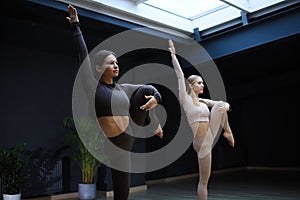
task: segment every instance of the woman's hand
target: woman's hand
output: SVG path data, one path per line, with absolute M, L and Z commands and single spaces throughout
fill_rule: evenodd
M 70 16 L 65 18 L 71 23 L 78 22 L 79 22 L 79 20 L 76 8 L 69 4 L 68 7 L 69 15 Z
M 148 111 L 153 108 L 158 104 L 157 99 L 152 95 L 145 95 L 145 98 L 148 99 L 149 99 L 147 103 L 141 106 L 140 109 L 143 110 Z
M 169 44 L 169 48 L 168 48 L 171 53 L 171 55 L 175 55 L 176 53 L 174 44 L 172 40 L 168 40 Z

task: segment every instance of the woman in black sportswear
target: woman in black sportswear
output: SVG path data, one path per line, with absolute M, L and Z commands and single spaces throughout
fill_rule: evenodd
M 120 84 L 116 83 L 113 79 L 119 75 L 119 68 L 116 56 L 114 52 L 106 50 L 102 50 L 98 52 L 89 60 L 88 51 L 82 34 L 76 9 L 71 5 L 68 6 L 69 16 L 67 19 L 71 25 L 75 44 L 78 50 L 80 63 L 84 62 L 88 64 L 90 69 L 88 76 L 83 77 L 83 81 L 85 81 L 85 90 L 89 93 L 88 96 L 95 99 L 95 110 L 99 124 L 105 136 L 114 144 L 127 151 L 131 151 L 132 146 L 135 138 L 125 132 L 131 124 L 130 117 L 136 125 L 143 126 L 150 122 L 149 110 L 155 107 L 161 100 L 161 96 L 154 86 L 148 85 Z M 130 173 L 121 171 L 111 168 L 112 175 L 114 198 L 116 200 L 127 200 L 129 195 L 130 181 Z M 157 136 L 161 138 L 163 136 L 163 132 L 158 120 L 154 119 L 153 130 Z M 89 90 L 89 85 L 93 84 L 93 80 L 98 82 L 95 94 Z M 124 164 L 129 165 L 129 158 L 119 158 Z M 100 75 L 99 80 L 94 75 Z

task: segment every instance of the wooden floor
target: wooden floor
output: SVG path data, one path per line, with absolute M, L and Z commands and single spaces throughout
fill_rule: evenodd
M 237 170 L 226 172 L 212 173 L 209 184 L 209 200 L 300 200 L 300 170 L 251 170 Z M 196 190 L 198 178 L 196 177 L 187 178 L 179 180 L 163 182 L 149 185 L 147 190 L 139 191 L 130 193 L 130 200 L 172 200 L 193 199 L 197 200 Z M 97 200 L 112 200 L 112 197 L 98 197 Z M 74 200 L 77 198 L 71 198 L 70 200 Z M 41 200 L 44 198 L 38 198 Z

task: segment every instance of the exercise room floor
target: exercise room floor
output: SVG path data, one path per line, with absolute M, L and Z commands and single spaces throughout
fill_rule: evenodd
M 286 200 L 300 200 L 300 170 L 274 170 L 258 169 L 252 170 L 237 170 L 225 172 L 218 172 L 212 173 L 209 185 L 209 200 Z M 147 190 L 138 191 L 130 193 L 129 200 L 164 200 L 197 199 L 196 189 L 198 178 L 193 176 L 192 178 L 180 179 L 181 180 L 163 182 L 149 185 Z M 96 200 L 113 200 L 112 197 L 100 197 Z M 42 197 L 40 198 L 34 198 L 39 200 L 54 199 L 49 197 Z M 67 200 L 75 200 L 78 198 L 70 198 Z

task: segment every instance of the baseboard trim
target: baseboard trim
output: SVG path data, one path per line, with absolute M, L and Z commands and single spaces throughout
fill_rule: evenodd
M 155 184 L 168 182 L 180 180 L 185 179 L 196 177 L 198 176 L 198 173 L 194 173 L 192 174 L 183 175 L 181 176 L 171 177 L 159 179 L 157 179 L 146 181 L 147 186 L 148 185 L 152 185 Z
M 71 193 L 59 194 L 50 196 L 50 200 L 60 200 L 64 199 L 77 198 L 78 196 L 78 192 L 75 192 Z M 142 185 L 140 186 L 131 187 L 130 189 L 130 193 L 141 191 L 148 190 L 147 185 Z M 97 191 L 97 197 L 112 197 L 113 195 L 113 191 Z
M 246 166 L 248 167 L 244 167 L 248 170 L 261 170 L 276 171 L 300 171 L 300 168 L 283 167 L 267 167 L 251 166 Z
M 140 186 L 131 187 L 130 189 L 130 193 L 137 192 L 141 191 L 148 190 L 148 189 L 147 185 L 142 185 Z
M 250 166 L 247 166 L 243 167 L 230 168 L 222 169 L 214 170 L 213 169 L 212 174 L 216 174 L 232 172 L 238 171 L 249 170 L 258 170 L 277 171 L 300 171 L 300 168 L 293 168 L 275 167 L 266 167 Z M 194 174 L 189 174 L 180 176 L 157 179 L 146 181 L 146 185 L 150 185 L 168 182 L 186 179 L 191 178 L 198 177 L 198 173 L 192 173 Z
M 63 199 L 74 198 L 78 197 L 78 192 L 74 192 L 72 193 L 68 193 L 53 195 L 50 196 L 50 200 L 59 200 Z
M 216 174 L 225 173 L 238 171 L 247 170 L 247 167 L 237 167 L 233 168 L 228 168 L 224 169 L 212 170 L 211 174 Z

